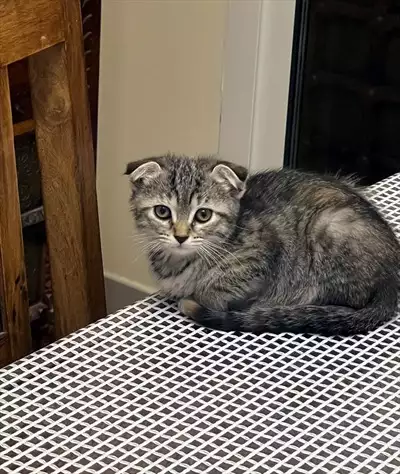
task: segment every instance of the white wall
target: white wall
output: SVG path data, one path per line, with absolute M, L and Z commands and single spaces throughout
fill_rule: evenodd
M 100 88 L 98 159 L 98 194 L 104 266 L 107 276 L 137 288 L 147 290 L 153 288 L 153 283 L 147 271 L 147 265 L 132 237 L 133 229 L 128 207 L 129 188 L 127 178 L 122 176 L 126 163 L 149 155 L 172 151 L 189 154 L 214 153 L 218 152 L 220 110 L 221 104 L 221 81 L 227 2 L 216 0 L 103 0 Z

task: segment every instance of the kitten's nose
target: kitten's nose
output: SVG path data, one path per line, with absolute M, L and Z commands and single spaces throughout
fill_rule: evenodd
M 180 236 L 176 235 L 174 236 L 175 238 L 178 242 L 180 244 L 184 243 L 188 238 L 188 236 Z

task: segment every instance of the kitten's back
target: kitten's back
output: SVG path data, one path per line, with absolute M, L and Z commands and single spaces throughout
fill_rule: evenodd
M 244 246 L 247 242 L 255 248 L 255 239 L 259 239 L 258 246 L 262 248 L 270 234 L 275 236 L 265 246 L 264 273 L 272 277 L 267 279 L 264 293 L 246 306 L 244 301 L 240 310 L 236 304 L 227 311 L 215 311 L 200 307 L 191 316 L 203 324 L 221 329 L 258 332 L 308 332 L 329 335 L 347 335 L 367 332 L 390 320 L 395 314 L 398 300 L 400 253 L 400 245 L 390 227 L 370 202 L 352 184 L 329 177 L 323 177 L 291 170 L 260 172 L 247 180 L 247 190 L 242 199 L 239 224 L 242 234 L 246 232 L 253 234 L 252 238 L 240 239 Z M 268 268 L 268 256 L 273 250 L 274 244 L 279 250 L 279 261 L 275 260 L 272 268 Z

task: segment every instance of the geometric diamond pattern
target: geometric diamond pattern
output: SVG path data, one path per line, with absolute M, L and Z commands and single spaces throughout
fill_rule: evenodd
M 198 327 L 180 316 L 175 306 L 153 296 L 124 309 L 45 348 L 0 371 L 0 474 L 56 473 L 109 474 L 113 473 L 216 474 L 311 474 L 400 473 L 400 318 L 366 336 L 342 338 L 282 334 L 278 335 L 229 334 Z M 400 235 L 400 174 L 370 188 L 366 192 Z

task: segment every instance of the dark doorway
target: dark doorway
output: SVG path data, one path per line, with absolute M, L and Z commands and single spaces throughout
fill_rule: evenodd
M 364 184 L 373 183 L 400 170 L 400 0 L 297 0 L 285 154 L 285 166 L 315 171 L 358 175 Z

